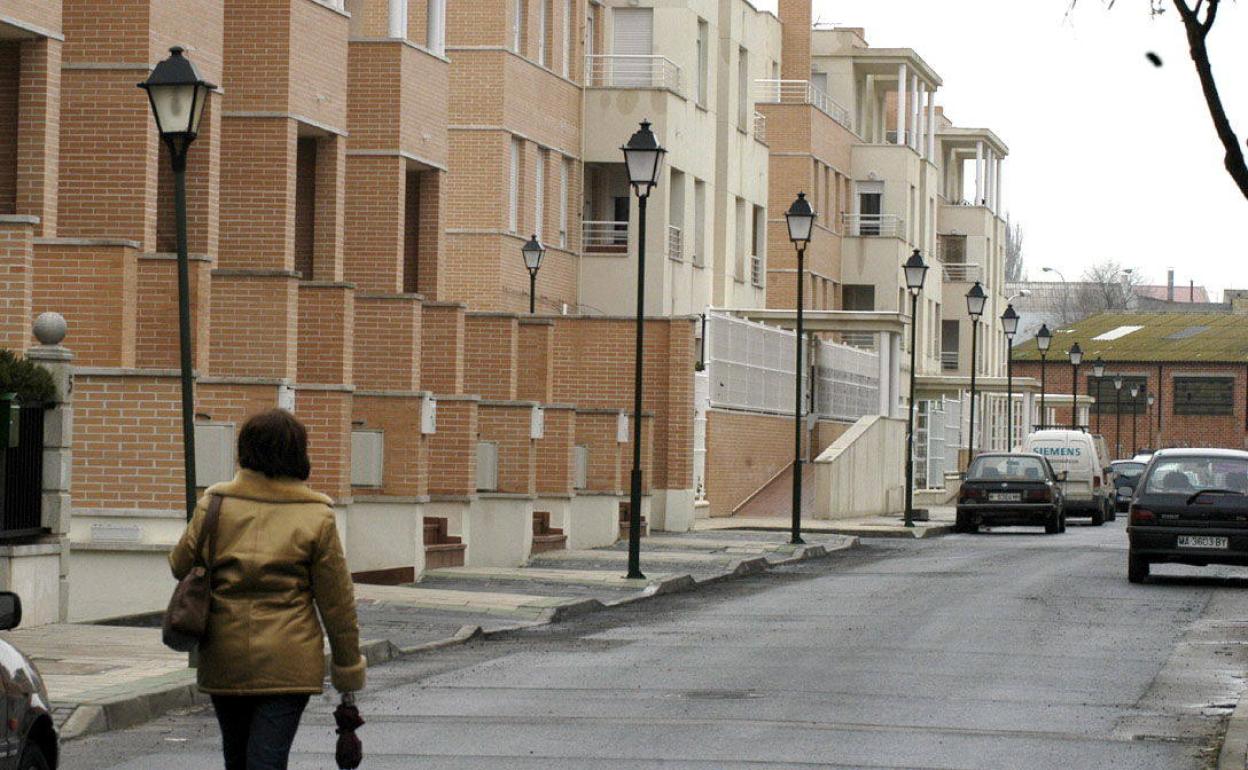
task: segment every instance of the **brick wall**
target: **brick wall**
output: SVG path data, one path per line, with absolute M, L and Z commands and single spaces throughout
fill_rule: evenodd
M 20 352 L 29 347 L 32 314 L 33 250 L 32 240 L 35 226 L 28 223 L 0 223 L 0 296 L 4 297 L 4 302 L 0 306 L 0 348 Z
M 707 413 L 706 439 L 707 457 L 705 492 L 712 516 L 726 516 L 778 473 L 792 464 L 794 439 L 792 418 L 712 410 Z
M 212 275 L 210 369 L 216 375 L 294 379 L 297 371 L 296 349 L 298 326 L 298 280 L 294 275 L 279 272 L 267 275 L 250 272 L 217 270 Z
M 293 269 L 297 126 L 294 121 L 281 119 L 227 117 L 222 124 L 219 266 L 225 268 L 247 268 Z
M 554 384 L 554 324 L 546 319 L 520 319 L 519 324 L 519 339 L 517 347 L 518 358 L 516 367 L 517 383 L 517 397 L 524 400 L 533 400 L 542 403 L 553 402 Z
M 617 441 L 617 430 L 620 412 L 605 410 L 590 410 L 576 409 L 575 445 L 587 447 L 589 456 L 586 491 L 616 493 L 624 489 L 626 477 L 621 477 L 622 444 Z
M 464 381 L 465 311 L 462 305 L 446 304 L 425 304 L 422 315 L 421 344 L 421 388 L 436 394 L 459 394 L 464 392 Z
M 428 470 L 430 437 L 423 436 L 420 431 L 421 399 L 417 397 L 369 396 L 357 392 L 353 400 L 352 420 L 363 422 L 364 428 L 379 428 L 384 431 L 383 486 L 381 494 L 396 496 L 419 496 L 428 494 Z M 378 494 L 377 490 L 369 489 L 367 494 Z
M 296 387 L 296 415 L 307 426 L 309 441 L 308 450 L 313 472 L 308 481 L 309 485 L 338 501 L 345 501 L 350 495 L 351 436 L 351 393 L 346 390 L 327 390 Z
M 170 255 L 139 255 L 137 262 L 138 285 L 135 298 L 137 302 L 135 365 L 140 368 L 174 369 L 180 366 L 179 307 L 176 259 Z M 207 370 L 209 350 L 209 333 L 208 312 L 211 288 L 210 265 L 206 258 L 195 258 L 190 263 L 190 302 L 193 366 L 202 372 Z
M 506 493 L 533 494 L 535 490 L 537 462 L 536 442 L 531 437 L 532 406 L 526 405 L 504 405 L 495 403 L 481 402 L 479 410 L 479 440 L 496 442 L 498 451 L 498 492 Z
M 403 291 L 404 203 L 407 174 L 405 161 L 400 157 L 378 156 L 350 156 L 347 165 L 347 194 L 345 229 L 345 277 L 363 291 L 396 293 Z
M 536 442 L 537 461 L 536 490 L 539 494 L 568 495 L 573 492 L 575 461 L 573 449 L 576 444 L 577 426 L 577 416 L 574 408 L 549 408 L 544 409 L 544 425 L 543 438 Z
M 354 380 L 360 390 L 416 391 L 421 387 L 422 315 L 420 301 L 415 296 L 357 294 L 355 304 Z
M 468 314 L 465 319 L 464 354 L 464 388 L 465 392 L 496 400 L 512 400 L 516 399 L 519 331 L 518 320 L 515 316 Z
M 437 413 L 437 432 L 429 437 L 429 494 L 460 496 L 475 494 L 476 478 L 476 444 L 478 432 L 478 401 L 472 398 L 464 399 L 441 398 L 438 402 Z
M 0 41 L 0 215 L 13 214 L 17 212 L 17 173 L 20 87 L 21 77 L 21 43 L 17 41 Z
M 65 317 L 72 332 L 72 344 L 78 366 L 132 367 L 135 363 L 137 320 L 137 296 L 138 275 L 136 251 L 128 246 L 80 245 L 65 243 L 35 245 L 35 270 L 31 312 L 36 315 L 46 311 L 59 312 Z
M 354 349 L 354 291 L 349 285 L 337 283 L 304 282 L 299 285 L 298 298 L 298 380 L 302 383 L 351 384 L 353 380 Z
M 47 39 L 22 42 L 20 113 L 17 138 L 17 195 L 16 204 L 18 213 L 41 217 L 36 231 L 39 236 L 50 237 L 56 235 L 57 213 L 57 181 L 59 170 L 59 126 L 61 118 L 61 42 Z M 52 0 L 48 0 L 48 5 L 58 5 Z

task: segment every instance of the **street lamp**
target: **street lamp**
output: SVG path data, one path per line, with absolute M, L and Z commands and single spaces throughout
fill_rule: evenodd
M 1041 385 L 1040 398 L 1041 430 L 1046 426 L 1047 414 L 1045 403 L 1046 383 L 1046 370 L 1047 354 L 1052 341 L 1052 334 L 1046 323 L 1042 325 L 1036 336 L 1037 344 L 1041 357 Z
M 1012 341 L 1018 329 L 1019 317 L 1012 304 L 1008 304 L 1000 319 L 1007 339 L 1007 402 L 1006 451 L 1010 451 L 1013 442 L 1012 399 Z
M 785 215 L 789 236 L 796 249 L 797 257 L 796 296 L 796 341 L 794 424 L 795 437 L 793 470 L 791 544 L 805 543 L 801 536 L 802 460 L 802 416 L 803 396 L 802 389 L 804 332 L 803 327 L 803 301 L 804 253 L 811 238 L 815 213 L 803 192 L 799 193 Z
M 643 388 L 644 314 L 646 219 L 648 196 L 658 182 L 665 150 L 659 145 L 648 120 L 643 120 L 622 150 L 630 183 L 638 199 L 638 276 L 637 281 L 634 382 L 634 405 L 632 430 L 633 456 L 630 483 L 628 570 L 627 579 L 644 579 L 639 563 L 641 526 L 641 438 L 640 425 L 642 414 Z
M 1116 395 L 1115 401 L 1116 405 L 1115 444 L 1115 457 L 1121 457 L 1121 408 L 1120 404 L 1121 398 L 1121 392 L 1123 385 L 1123 379 L 1121 375 L 1115 375 L 1114 380 L 1114 384 Z
M 523 258 L 530 277 L 530 295 L 529 310 L 530 314 L 535 314 L 535 296 L 536 278 L 546 251 L 545 247 L 539 241 L 535 233 L 521 248 Z
M 1153 433 L 1152 424 L 1152 408 L 1155 403 L 1155 399 L 1150 391 L 1147 396 L 1146 424 L 1149 430 L 1149 446 L 1153 446 L 1153 439 L 1157 435 Z
M 916 359 L 917 337 L 917 310 L 919 295 L 922 289 L 928 268 L 918 249 L 914 249 L 912 254 L 903 265 L 906 284 L 912 298 L 910 364 L 910 386 L 907 437 L 905 521 L 905 527 L 913 527 L 914 512 L 913 507 L 913 476 L 915 388 L 917 378 Z
M 979 321 L 985 309 L 987 296 L 980 282 L 976 281 L 966 295 L 967 308 L 972 324 L 972 340 L 970 362 L 971 371 L 970 380 L 970 401 L 968 451 L 968 463 L 974 456 L 976 390 L 977 356 L 977 329 Z
M 1095 404 L 1097 420 L 1096 425 L 1097 432 L 1101 433 L 1101 417 L 1103 406 L 1101 397 L 1102 389 L 1102 379 L 1105 373 L 1105 364 L 1102 358 L 1098 357 L 1092 364 L 1094 377 L 1097 383 L 1097 390 Z
M 1057 269 L 1050 267 L 1041 267 L 1042 272 L 1053 273 L 1059 277 L 1062 283 L 1061 320 L 1063 324 L 1068 323 L 1068 296 L 1069 294 L 1067 281 L 1062 273 Z
M 1082 361 L 1083 351 L 1077 342 L 1069 349 L 1069 358 L 1073 368 L 1072 379 L 1072 430 L 1078 428 L 1077 400 L 1078 392 L 1078 369 Z
M 1141 386 L 1133 385 L 1130 390 L 1132 401 L 1131 407 L 1132 409 L 1132 457 L 1138 452 L 1138 435 L 1137 402 L 1140 392 Z
M 172 47 L 168 58 L 157 64 L 145 82 L 137 84 L 147 92 L 159 134 L 169 149 L 174 174 L 177 242 L 178 259 L 179 327 L 185 495 L 188 521 L 192 518 L 197 500 L 195 475 L 194 396 L 192 373 L 192 344 L 189 299 L 190 295 L 185 176 L 189 146 L 197 137 L 201 117 L 210 92 L 217 87 L 204 80 L 180 47 Z

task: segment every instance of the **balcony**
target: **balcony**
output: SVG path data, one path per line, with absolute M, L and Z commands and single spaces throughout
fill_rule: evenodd
M 591 55 L 586 57 L 586 86 L 596 88 L 629 89 L 653 89 L 666 90 L 684 98 L 681 68 L 666 57 L 654 55 Z
M 582 247 L 585 254 L 626 256 L 628 249 L 628 221 L 596 221 L 584 220 L 582 224 Z
M 944 281 L 949 282 L 974 282 L 982 280 L 982 270 L 981 265 L 974 263 L 948 263 L 943 266 Z
M 667 229 L 666 248 L 666 252 L 669 259 L 679 262 L 683 261 L 683 237 L 681 229 L 678 227 L 669 225 Z
M 853 131 L 851 116 L 849 111 L 807 80 L 760 79 L 755 81 L 755 102 L 760 103 L 810 104 L 847 129 Z
M 940 357 L 941 369 L 945 372 L 956 372 L 959 368 L 959 353 L 956 351 L 942 351 Z
M 904 219 L 899 215 L 885 214 L 842 214 L 842 220 L 846 235 L 856 237 L 888 237 L 905 238 L 905 233 Z

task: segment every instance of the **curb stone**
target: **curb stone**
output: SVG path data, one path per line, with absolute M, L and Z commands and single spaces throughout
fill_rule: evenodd
M 650 586 L 637 596 L 605 603 L 594 598 L 550 608 L 543 620 L 485 631 L 478 625 L 464 625 L 451 637 L 408 647 L 401 647 L 386 639 L 367 640 L 361 643 L 361 653 L 370 668 L 394 660 L 442 649 L 536 625 L 551 624 L 610 608 L 628 605 L 658 596 L 691 591 L 701 586 L 739 577 L 759 574 L 773 568 L 821 558 L 859 545 L 859 537 L 848 536 L 845 542 L 829 547 L 821 545 L 800 547 L 788 558 L 777 561 L 757 557 L 734 562 L 725 573 L 700 581 L 688 574 L 669 577 Z M 78 705 L 60 727 L 60 740 L 67 741 L 90 735 L 132 727 L 178 709 L 207 705 L 209 698 L 199 692 L 193 674 L 189 670 L 177 672 L 179 681 L 173 684 L 155 685 L 146 690 L 96 703 L 85 703 Z M 1242 759 L 1248 751 L 1248 699 L 1244 699 L 1232 718 L 1231 727 L 1236 728 L 1238 718 L 1242 734 L 1238 743 L 1241 762 L 1235 770 L 1244 770 Z M 1226 756 L 1233 739 L 1229 730 L 1222 756 Z M 1218 770 L 1231 767 L 1220 760 Z
M 1241 697 L 1230 717 L 1216 765 L 1217 770 L 1244 770 L 1248 763 L 1248 697 Z

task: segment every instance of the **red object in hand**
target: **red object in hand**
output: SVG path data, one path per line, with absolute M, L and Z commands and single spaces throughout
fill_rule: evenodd
M 337 727 L 338 740 L 336 750 L 336 761 L 340 770 L 353 770 L 361 765 L 363 755 L 362 744 L 354 732 L 365 723 L 354 704 L 344 701 L 335 709 L 334 716 Z

